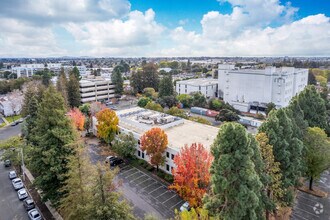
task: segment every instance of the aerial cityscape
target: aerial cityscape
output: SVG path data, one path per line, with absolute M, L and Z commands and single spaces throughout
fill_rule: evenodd
M 0 7 L 0 220 L 264 220 L 330 220 L 330 4 L 324 0 L 178 0 L 135 0 L 2 0 Z

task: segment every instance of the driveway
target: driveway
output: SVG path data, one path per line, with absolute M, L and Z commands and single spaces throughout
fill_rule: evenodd
M 23 203 L 19 200 L 17 196 L 17 192 L 14 189 L 11 183 L 11 181 L 8 177 L 8 172 L 13 169 L 11 168 L 5 168 L 3 162 L 2 160 L 0 163 L 0 219 L 3 220 L 27 220 L 29 219 L 27 213 L 23 207 Z
M 325 171 L 321 176 L 320 180 L 314 185 L 323 191 L 328 192 L 328 198 L 321 198 L 299 191 L 298 192 L 294 208 L 291 216 L 291 220 L 330 220 L 330 171 Z
M 0 128 L 0 140 L 5 140 L 13 136 L 16 136 L 20 134 L 21 132 L 21 125 L 23 124 L 19 124 L 15 126 L 10 126 L 10 125 L 3 128 Z

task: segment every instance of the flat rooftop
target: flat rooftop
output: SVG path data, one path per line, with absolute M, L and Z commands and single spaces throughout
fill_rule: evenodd
M 218 80 L 216 79 L 203 78 L 199 78 L 197 79 L 191 79 L 187 80 L 179 81 L 177 83 L 186 85 L 197 86 L 202 86 L 213 85 L 218 84 Z
M 148 130 L 154 127 L 159 127 L 163 129 L 167 135 L 169 143 L 167 146 L 178 151 L 187 144 L 190 145 L 195 142 L 203 144 L 205 148 L 209 149 L 212 144 L 218 133 L 219 128 L 191 121 L 177 117 L 154 111 L 138 107 L 135 107 L 127 109 L 121 110 L 116 111 L 119 118 L 119 126 L 141 136 Z

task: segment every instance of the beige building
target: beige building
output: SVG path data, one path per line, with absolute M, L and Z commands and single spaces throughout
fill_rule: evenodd
M 80 80 L 80 86 L 81 102 L 84 103 L 96 101 L 108 100 L 115 97 L 114 85 L 112 83 L 110 79 L 98 78 L 96 79 L 84 79 Z

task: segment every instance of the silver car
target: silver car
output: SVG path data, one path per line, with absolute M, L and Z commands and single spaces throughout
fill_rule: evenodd
M 29 211 L 28 210 L 28 215 L 30 220 L 42 220 L 42 217 L 37 209 L 33 209 Z
M 17 175 L 15 171 L 11 171 L 8 173 L 9 179 L 12 179 L 10 180 L 17 178 Z
M 19 190 L 18 191 L 17 193 L 19 200 L 23 200 L 27 198 L 28 196 L 28 194 L 25 188 L 23 188 Z
M 18 190 L 24 187 L 22 180 L 20 178 L 16 178 L 12 180 L 12 184 L 15 190 Z

